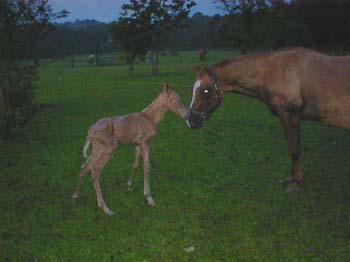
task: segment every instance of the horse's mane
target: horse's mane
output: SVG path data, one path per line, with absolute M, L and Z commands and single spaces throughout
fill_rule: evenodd
M 260 53 L 256 53 L 245 55 L 235 57 L 221 61 L 217 63 L 212 66 L 214 68 L 220 68 L 225 67 L 231 64 L 232 63 L 239 62 L 243 60 L 247 60 L 251 59 L 262 58 L 269 56 L 275 53 L 286 52 L 297 52 L 295 51 L 302 52 L 310 52 L 315 53 L 322 54 L 321 52 L 314 50 L 306 48 L 300 47 L 284 47 L 279 49 L 271 51 L 265 51 Z

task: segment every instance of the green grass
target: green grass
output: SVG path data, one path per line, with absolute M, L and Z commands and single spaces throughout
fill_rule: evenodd
M 183 52 L 177 57 L 160 57 L 160 77 L 151 77 L 149 64 L 143 63 L 136 67 L 135 78 L 128 77 L 126 67 L 101 67 L 85 66 L 70 68 L 68 61 L 44 64 L 41 68 L 37 102 L 46 105 L 33 118 L 14 141 L 1 145 L 0 161 L 0 261 L 225 261 L 350 261 L 350 133 L 346 131 L 311 122 L 302 122 L 303 163 L 305 182 L 297 193 L 285 193 L 280 180 L 287 177 L 290 166 L 289 156 L 278 118 L 271 116 L 263 105 L 249 98 L 227 93 L 222 105 L 209 121 L 198 131 L 188 129 L 183 121 L 169 112 L 159 127 L 159 135 L 151 142 L 151 189 L 157 206 L 153 209 L 147 206 L 143 196 L 143 175 L 139 168 L 132 191 L 128 190 L 126 183 L 131 169 L 133 150 L 131 146 L 121 146 L 101 174 L 101 184 L 107 205 L 116 213 L 109 218 L 98 208 L 91 178 L 87 177 L 82 188 L 82 199 L 76 204 L 70 198 L 77 184 L 80 166 L 84 161 L 81 152 L 88 127 L 102 117 L 140 111 L 150 103 L 161 89 L 161 84 L 166 81 L 180 94 L 186 104 L 190 102 L 194 77 L 189 66 L 197 61 L 197 53 Z M 229 52 L 210 52 L 210 63 L 232 56 Z M 195 251 L 189 254 L 183 250 L 194 245 Z

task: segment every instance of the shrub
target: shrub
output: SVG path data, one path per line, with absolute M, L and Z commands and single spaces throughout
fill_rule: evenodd
M 16 63 L 10 63 L 12 64 L 1 65 L 0 72 L 0 81 L 1 85 L 0 90 L 0 140 L 6 140 L 13 131 L 24 124 L 29 117 L 32 110 L 32 103 L 34 96 L 34 92 L 35 86 L 34 81 L 38 79 L 36 66 L 32 65 Z

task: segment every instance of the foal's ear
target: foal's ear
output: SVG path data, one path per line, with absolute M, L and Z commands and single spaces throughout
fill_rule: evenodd
M 197 64 L 192 64 L 192 69 L 195 73 L 199 73 L 201 70 L 200 66 L 196 65 Z
M 163 86 L 163 92 L 169 94 L 170 93 L 170 89 L 168 83 L 164 83 Z

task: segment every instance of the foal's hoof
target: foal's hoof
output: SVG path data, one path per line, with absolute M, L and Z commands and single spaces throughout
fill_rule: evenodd
M 132 183 L 133 184 L 131 180 L 128 180 L 127 185 L 130 187 L 132 187 Z
M 75 192 L 72 196 L 73 200 L 77 200 L 79 197 L 79 193 Z
M 147 197 L 147 199 L 148 205 L 154 207 L 155 205 L 154 201 L 152 197 Z
M 104 209 L 105 214 L 109 216 L 111 216 L 115 213 L 112 211 L 107 208 L 108 209 Z

